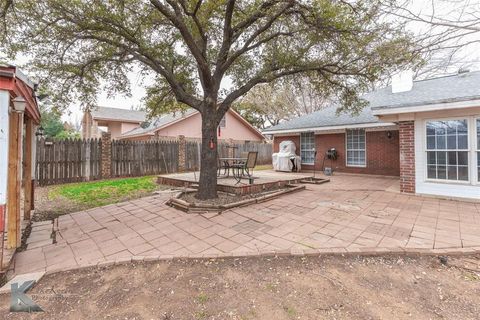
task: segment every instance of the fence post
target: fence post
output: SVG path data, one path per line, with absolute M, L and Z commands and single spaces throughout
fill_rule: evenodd
M 90 139 L 85 139 L 83 140 L 83 144 L 85 147 L 85 151 L 84 149 L 85 155 L 84 171 L 85 177 L 85 181 L 89 181 L 91 176 L 90 168 L 91 162 L 91 148 Z
M 111 145 L 112 143 L 111 138 L 111 134 L 108 132 L 102 132 L 101 141 L 101 169 L 102 177 L 103 179 L 111 177 Z
M 234 158 L 235 156 L 235 149 L 234 140 L 231 138 L 229 138 L 228 141 L 228 157 L 230 158 Z M 241 156 L 237 154 L 236 157 Z
M 178 137 L 179 141 L 179 145 L 178 158 L 179 156 L 178 163 L 178 171 L 180 172 L 184 172 L 186 169 L 186 140 L 184 135 L 179 135 Z

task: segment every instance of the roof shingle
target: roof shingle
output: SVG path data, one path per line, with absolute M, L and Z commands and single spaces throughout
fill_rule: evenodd
M 197 112 L 199 112 L 194 109 L 188 109 L 184 112 L 178 112 L 166 114 L 152 120 L 146 127 L 142 128 L 143 127 L 138 127 L 129 131 L 124 133 L 120 136 L 121 138 L 146 134 L 152 133 L 156 130 L 170 123 L 175 121 L 189 116 Z
M 366 94 L 362 98 L 368 101 L 369 105 L 362 110 L 358 115 L 353 115 L 343 112 L 337 115 L 338 106 L 331 106 L 316 112 L 287 121 L 266 129 L 262 132 L 267 133 L 277 131 L 325 127 L 334 126 L 344 126 L 357 124 L 376 123 L 380 122 L 377 117 L 373 115 L 372 110 L 391 108 L 408 107 L 431 104 L 470 100 L 480 98 L 480 71 L 457 74 L 453 75 L 418 81 L 414 81 L 412 90 L 406 92 L 392 93 L 391 86 L 385 87 Z
M 145 121 L 146 117 L 146 113 L 143 111 L 124 109 L 108 107 L 96 107 L 91 110 L 91 114 L 94 119 L 106 119 L 119 121 L 140 122 Z

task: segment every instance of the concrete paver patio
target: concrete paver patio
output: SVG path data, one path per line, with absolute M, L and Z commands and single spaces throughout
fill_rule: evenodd
M 164 202 L 172 195 L 166 193 L 62 216 L 53 224 L 49 222 L 34 223 L 27 250 L 16 254 L 14 270 L 16 274 L 39 271 L 53 272 L 92 265 L 117 262 L 132 259 L 157 259 L 173 257 L 209 257 L 282 253 L 294 254 L 332 252 L 384 252 L 419 251 L 440 252 L 446 248 L 468 251 L 480 251 L 480 203 L 430 198 L 397 193 L 398 178 L 335 174 L 329 183 L 318 185 L 307 185 L 307 190 L 287 195 L 260 204 L 228 210 L 219 215 L 213 214 L 187 214 L 167 206 Z M 54 245 L 50 239 L 52 228 L 56 231 Z

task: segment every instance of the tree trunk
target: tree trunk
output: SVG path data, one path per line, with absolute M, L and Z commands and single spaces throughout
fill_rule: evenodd
M 209 108 L 210 110 L 205 111 L 202 115 L 202 139 L 201 162 L 201 167 L 199 183 L 199 189 L 197 194 L 197 198 L 203 200 L 217 198 L 217 165 L 218 167 L 217 157 L 218 153 L 217 148 L 217 128 L 216 119 L 215 108 Z

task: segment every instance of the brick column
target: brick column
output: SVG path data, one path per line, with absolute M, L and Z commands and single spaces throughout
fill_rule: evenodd
M 178 171 L 180 172 L 184 172 L 186 169 L 186 142 L 185 137 L 184 135 L 180 135 L 178 136 L 179 144 L 178 163 Z
M 398 123 L 399 127 L 400 160 L 400 191 L 407 193 L 415 193 L 415 154 L 414 131 L 414 121 L 403 121 Z
M 112 144 L 111 138 L 111 134 L 107 132 L 102 132 L 101 141 L 101 168 L 102 178 L 107 178 L 111 177 L 111 142 Z

